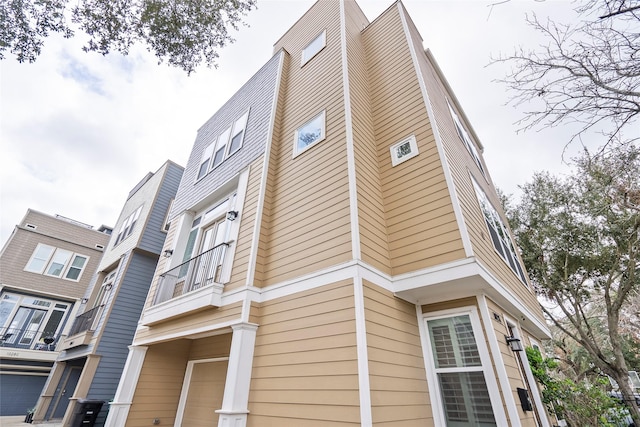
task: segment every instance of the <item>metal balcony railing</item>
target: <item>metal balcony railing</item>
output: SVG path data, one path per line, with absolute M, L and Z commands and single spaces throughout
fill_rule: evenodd
M 69 337 L 90 330 L 94 330 L 94 323 L 100 316 L 105 305 L 99 305 L 77 316 L 71 328 L 69 333 Z
M 11 328 L 0 328 L 0 347 L 47 351 L 55 351 L 55 347 L 57 343 L 57 337 L 52 334 L 48 331 L 40 330 L 35 330 L 28 328 L 21 329 Z
M 214 283 L 222 284 L 221 279 L 223 277 L 223 268 L 224 260 L 228 244 L 223 243 L 209 250 L 204 252 L 199 255 L 160 275 L 157 290 L 152 305 L 156 305 Z

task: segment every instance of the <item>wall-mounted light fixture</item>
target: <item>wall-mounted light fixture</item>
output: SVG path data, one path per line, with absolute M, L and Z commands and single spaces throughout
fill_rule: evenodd
M 172 256 L 173 255 L 173 251 L 172 249 L 168 249 L 164 251 L 164 256 L 168 258 Z
M 106 291 L 110 291 L 112 288 L 112 284 L 110 283 L 108 284 L 107 284 L 104 286 Z
M 88 298 L 82 298 L 81 300 L 81 304 L 86 304 L 88 302 Z
M 511 336 L 505 336 L 506 341 L 512 351 L 516 352 L 517 351 L 523 351 L 524 349 L 521 340 L 515 337 Z
M 230 211 L 228 212 L 227 213 L 227 219 L 230 221 L 234 221 L 238 216 L 238 211 Z

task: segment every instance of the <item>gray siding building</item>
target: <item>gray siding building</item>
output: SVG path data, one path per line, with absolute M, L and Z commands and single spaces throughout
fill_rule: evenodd
M 95 425 L 102 425 L 108 410 L 108 403 L 115 394 L 118 383 L 148 290 L 166 237 L 168 214 L 183 173 L 183 168 L 172 162 L 168 161 L 154 173 L 147 174 L 129 193 L 104 254 L 91 283 L 81 299 L 82 306 L 72 323 L 68 336 L 60 345 L 61 352 L 43 390 L 34 415 L 34 421 L 51 420 L 62 420 L 65 426 L 73 423 L 79 400 L 97 400 L 105 403 Z

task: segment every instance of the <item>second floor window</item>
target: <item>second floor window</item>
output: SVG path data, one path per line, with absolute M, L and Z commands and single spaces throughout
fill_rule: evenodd
M 44 244 L 38 244 L 25 268 L 25 271 L 75 281 L 79 280 L 89 258 L 87 256 L 75 253 L 69 250 L 58 248 Z

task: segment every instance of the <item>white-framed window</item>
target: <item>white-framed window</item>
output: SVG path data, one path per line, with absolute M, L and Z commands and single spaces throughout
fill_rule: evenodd
M 414 135 L 412 135 L 395 144 L 390 147 L 391 158 L 393 167 L 418 155 L 419 154 L 416 139 Z
M 203 153 L 197 177 L 199 179 L 206 175 L 209 169 L 212 154 L 215 147 L 215 143 L 210 143 L 205 149 Z
M 217 137 L 215 142 L 206 147 L 201 158 L 196 181 L 199 180 L 212 170 L 218 166 L 224 161 L 239 150 L 243 145 L 248 118 L 250 110 L 247 110 L 242 116 L 237 119 L 221 134 Z
M 88 259 L 86 256 L 75 254 L 65 276 L 66 279 L 78 281 Z
M 295 131 L 294 144 L 294 157 L 301 153 L 310 147 L 325 139 L 326 135 L 325 129 L 326 113 L 324 109 L 323 111 L 302 125 Z
M 114 245 L 115 246 L 131 235 L 139 218 L 143 206 L 141 205 L 132 213 L 128 216 L 122 224 L 119 232 L 116 238 Z
M 172 198 L 169 203 L 165 216 L 161 230 L 163 232 L 168 232 L 170 228 L 171 223 L 170 218 L 171 211 L 175 200 L 176 199 Z
M 74 281 L 78 281 L 88 261 L 89 257 L 84 255 L 75 253 L 71 251 L 40 243 L 38 244 L 25 268 L 25 271 L 61 278 Z
M 56 248 L 51 246 L 39 243 L 36 248 L 24 270 L 35 273 L 42 274 L 52 255 Z
M 490 202 L 486 194 L 472 176 L 471 178 L 475 192 L 495 249 L 498 253 L 509 266 L 522 282 L 526 285 L 527 283 L 523 268 L 518 257 L 510 234 L 508 230 L 497 211 Z
M 67 302 L 47 299 L 33 296 L 5 292 L 0 295 L 0 340 L 5 347 L 32 349 L 49 349 L 43 338 L 47 337 L 54 339 L 58 338 L 71 304 Z
M 475 311 L 467 310 L 454 313 L 450 312 L 425 316 L 426 332 L 430 350 L 427 358 L 431 367 L 431 371 L 437 386 L 437 399 L 439 403 L 439 415 L 447 427 L 459 427 L 468 426 L 491 427 L 497 426 L 494 411 L 495 405 L 498 405 L 496 393 L 489 390 L 487 376 L 493 375 L 485 344 L 481 328 Z
M 107 299 L 108 301 L 109 292 L 112 288 L 115 281 L 115 277 L 117 272 L 117 268 L 107 273 L 106 273 L 102 284 L 94 301 L 93 306 L 94 308 L 99 306 L 106 305 Z
M 462 123 L 459 117 L 452 107 L 448 101 L 450 113 L 453 119 L 457 134 L 476 164 L 483 175 L 485 177 L 485 172 L 481 161 L 480 156 L 471 138 Z
M 301 62 L 301 67 L 305 64 L 323 49 L 326 45 L 326 30 L 324 30 L 316 37 L 303 49 L 302 53 Z

